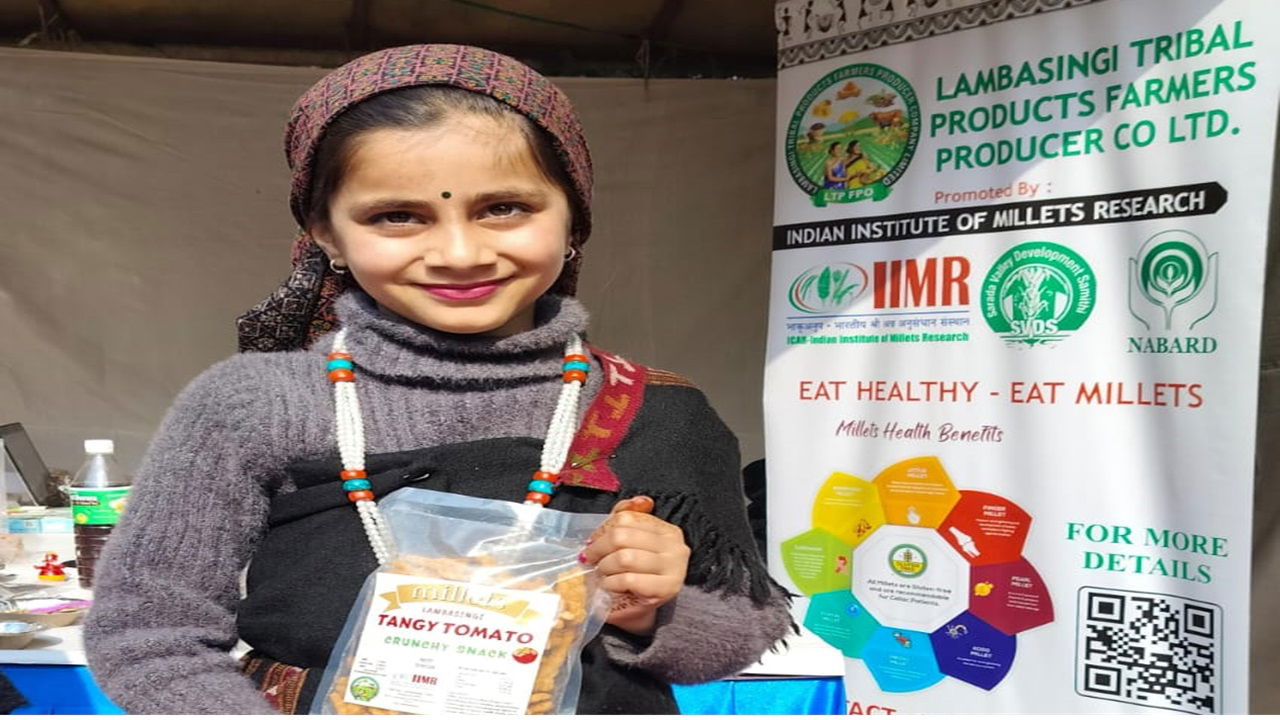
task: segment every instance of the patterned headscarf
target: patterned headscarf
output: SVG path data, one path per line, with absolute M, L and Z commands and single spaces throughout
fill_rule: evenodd
M 399 88 L 428 85 L 453 86 L 492 97 L 515 109 L 548 133 L 576 192 L 577 215 L 570 243 L 577 251 L 549 292 L 567 295 L 574 294 L 582 256 L 580 251 L 591 229 L 590 208 L 593 179 L 592 163 L 582 129 L 572 105 L 562 91 L 537 72 L 510 57 L 476 47 L 434 44 L 391 48 L 363 56 L 327 74 L 297 101 L 287 127 L 285 149 L 293 177 L 290 204 L 295 218 L 304 229 L 314 155 L 328 125 L 346 109 L 377 94 Z M 274 351 L 302 348 L 334 325 L 333 302 L 349 285 L 345 277 L 331 272 L 326 255 L 303 228 L 292 247 L 293 269 L 288 279 L 266 299 L 237 319 L 240 351 Z

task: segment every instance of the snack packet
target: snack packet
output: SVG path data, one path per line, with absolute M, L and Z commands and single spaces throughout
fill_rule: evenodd
M 367 578 L 335 647 L 310 710 L 314 714 L 571 714 L 575 710 L 581 682 L 580 651 L 600 630 L 608 610 L 608 594 L 599 587 L 599 574 L 576 559 L 588 538 L 607 515 L 566 513 L 541 507 L 406 487 L 378 502 L 396 541 L 396 555 Z

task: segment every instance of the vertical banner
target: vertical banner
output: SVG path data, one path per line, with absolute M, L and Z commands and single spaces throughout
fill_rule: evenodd
M 765 396 L 772 564 L 801 598 L 795 608 L 804 629 L 843 656 L 850 713 L 911 712 L 1247 713 L 1251 520 L 1260 321 L 1276 124 L 1280 2 L 1246 0 L 783 0 L 775 6 L 780 52 L 775 229 Z

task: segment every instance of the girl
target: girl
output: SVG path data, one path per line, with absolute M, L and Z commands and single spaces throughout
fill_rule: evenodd
M 539 502 L 562 511 L 611 513 L 579 559 L 595 565 L 617 601 L 600 636 L 584 650 L 580 713 L 676 713 L 669 683 L 702 683 L 735 673 L 783 638 L 791 627 L 786 593 L 767 577 L 746 525 L 735 440 L 699 392 L 679 376 L 645 368 L 594 348 L 576 352 L 588 316 L 572 295 L 590 225 L 592 165 L 579 123 L 566 97 L 546 79 L 510 58 L 476 48 L 426 44 L 375 52 L 332 72 L 301 98 L 288 125 L 286 147 L 294 178 L 290 205 L 304 232 L 294 246 L 294 272 L 284 286 L 238 321 L 243 353 L 214 366 L 191 383 L 168 413 L 139 470 L 129 510 L 103 554 L 85 636 L 92 672 L 109 696 L 132 713 L 305 713 L 363 579 L 378 565 L 360 520 L 384 495 L 407 485 L 504 500 Z M 339 447 L 351 453 L 363 441 L 365 478 L 340 477 Z M 548 427 L 555 407 L 581 388 L 576 424 Z M 563 467 L 539 468 L 543 438 L 569 444 Z M 355 431 L 335 432 L 337 411 L 350 423 L 352 406 L 335 398 L 334 385 L 356 388 Z M 229 653 L 239 639 L 253 648 L 238 664 Z M 351 359 L 326 359 L 336 345 Z
M 851 189 L 862 187 L 871 184 L 878 178 L 877 174 L 878 166 L 862 152 L 860 141 L 849 141 L 844 163 L 848 180 L 846 186 Z

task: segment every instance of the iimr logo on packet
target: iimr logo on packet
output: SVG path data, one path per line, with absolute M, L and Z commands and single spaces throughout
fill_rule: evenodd
M 983 315 L 989 326 L 1011 346 L 1030 346 L 1045 345 L 1061 341 L 1080 328 L 1089 317 L 1096 301 L 1096 280 L 1090 267 L 1079 254 L 1065 246 L 1048 242 L 1029 242 L 1015 246 L 1003 254 L 991 267 L 983 284 L 981 295 Z

